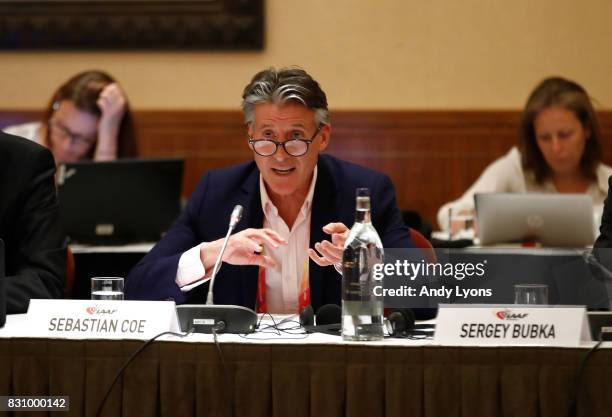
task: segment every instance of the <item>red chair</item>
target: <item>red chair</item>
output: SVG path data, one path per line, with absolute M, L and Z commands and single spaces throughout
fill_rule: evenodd
M 410 237 L 412 241 L 417 248 L 421 249 L 424 255 L 425 260 L 430 263 L 435 263 L 437 259 L 434 248 L 429 240 L 417 230 L 409 228 Z M 427 313 L 431 310 L 429 309 L 416 308 L 415 311 L 419 311 L 419 319 L 425 319 L 434 317 L 436 313 Z M 384 316 L 388 317 L 393 310 L 392 308 L 384 308 Z M 423 315 L 422 311 L 426 311 L 426 317 L 420 317 Z
M 428 239 L 415 229 L 409 228 L 410 236 L 411 240 L 417 248 L 422 249 L 425 257 L 426 262 L 435 263 L 437 259 L 435 251 L 431 243 Z
M 424 237 L 421 233 L 414 229 L 409 228 L 411 239 L 417 248 L 421 249 L 424 255 L 425 260 L 429 263 L 433 263 L 437 262 L 437 257 L 434 249 L 430 241 Z M 414 313 L 416 320 L 428 320 L 436 317 L 437 313 L 437 308 L 413 308 Z
M 72 292 L 74 284 L 75 276 L 75 264 L 74 255 L 70 248 L 71 247 L 67 247 L 66 273 L 65 290 L 65 298 L 72 298 Z

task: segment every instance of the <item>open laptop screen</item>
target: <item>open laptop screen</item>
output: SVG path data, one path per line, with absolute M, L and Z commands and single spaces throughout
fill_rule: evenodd
M 581 247 L 592 245 L 595 239 L 593 208 L 593 202 L 590 196 L 583 194 L 523 193 L 481 193 L 474 195 L 480 244 L 485 245 L 500 243 L 520 242 L 526 240 L 532 240 L 551 247 Z
M 177 217 L 180 210 L 180 201 L 183 172 L 183 159 L 168 158 L 166 159 L 127 159 L 105 162 L 97 162 L 87 161 L 61 164 L 58 170 L 58 193 L 62 226 L 72 242 L 98 244 L 130 243 L 152 241 L 157 241 Z

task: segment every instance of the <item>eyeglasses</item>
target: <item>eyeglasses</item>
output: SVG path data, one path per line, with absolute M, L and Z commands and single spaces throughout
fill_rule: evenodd
M 78 146 L 88 146 L 92 144 L 96 139 L 95 135 L 85 136 L 75 133 L 71 132 L 68 128 L 56 120 L 51 119 L 49 122 L 50 129 L 52 134 L 55 134 L 62 138 L 70 140 L 71 144 Z
M 303 139 L 299 138 L 295 139 L 290 139 L 286 141 L 282 142 L 269 139 L 254 139 L 249 136 L 249 143 L 257 154 L 265 157 L 274 155 L 277 151 L 279 146 L 283 147 L 285 152 L 290 155 L 296 157 L 302 156 L 308 152 L 309 145 L 313 142 L 316 136 L 320 133 L 321 127 L 319 127 L 310 139 Z

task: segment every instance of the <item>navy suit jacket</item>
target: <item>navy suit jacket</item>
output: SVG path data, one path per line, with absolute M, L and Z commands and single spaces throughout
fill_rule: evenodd
M 202 285 L 184 294 L 175 282 L 179 259 L 185 251 L 205 241 L 212 241 L 225 236 L 233 207 L 238 204 L 244 207 L 243 216 L 235 231 L 251 228 L 263 228 L 263 215 L 259 185 L 260 173 L 254 161 L 240 165 L 210 171 L 203 176 L 183 212 L 171 228 L 150 252 L 133 269 L 125 282 L 126 298 L 156 300 L 173 299 L 178 303 L 204 303 L 208 284 Z M 321 230 L 323 226 L 331 222 L 341 222 L 350 227 L 355 221 L 355 189 L 359 187 L 370 188 L 373 224 L 380 236 L 385 248 L 414 248 L 396 203 L 394 186 L 386 175 L 343 161 L 328 155 L 320 155 L 318 161 L 318 174 L 314 192 L 311 217 L 310 248 L 317 242 L 330 237 Z M 215 279 L 214 298 L 216 304 L 233 304 L 255 309 L 258 266 L 237 266 L 224 263 Z M 332 266 L 321 267 L 310 261 L 309 269 L 311 303 L 315 311 L 323 304 L 341 304 L 341 277 Z

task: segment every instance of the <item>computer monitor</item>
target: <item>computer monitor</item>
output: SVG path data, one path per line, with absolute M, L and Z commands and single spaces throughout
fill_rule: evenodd
M 538 242 L 545 246 L 554 247 L 581 247 L 592 245 L 595 239 L 593 204 L 591 197 L 585 194 L 521 193 L 479 193 L 474 195 L 477 220 L 478 234 L 481 245 L 517 242 L 528 240 Z
M 4 250 L 4 243 L 2 239 L 0 239 L 0 328 L 4 326 L 6 318 L 6 294 L 4 278 L 5 278 L 5 273 Z
M 61 164 L 58 169 L 58 193 L 61 223 L 72 243 L 99 244 L 120 244 L 157 241 L 177 217 L 180 211 L 180 201 L 183 172 L 183 160 L 176 158 L 162 159 L 127 159 L 105 162 L 87 161 Z

